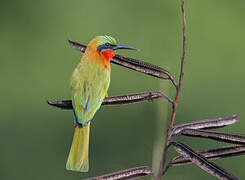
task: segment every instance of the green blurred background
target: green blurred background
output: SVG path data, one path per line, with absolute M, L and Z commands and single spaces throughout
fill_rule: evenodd
M 39 1 L 27 0 L 20 1 L 9 0 L 0 2 L 0 68 L 1 86 L 0 91 L 1 97 L 0 130 L 0 178 L 5 180 L 14 179 L 51 179 L 68 180 L 85 178 L 132 167 L 145 165 L 152 166 L 153 143 L 159 134 L 164 135 L 166 131 L 158 132 L 160 124 L 165 125 L 169 107 L 162 101 L 118 107 L 102 108 L 96 115 L 91 127 L 90 160 L 90 170 L 87 174 L 65 171 L 65 165 L 73 134 L 73 115 L 71 111 L 64 111 L 48 106 L 45 101 L 48 97 L 54 100 L 70 99 L 70 90 L 69 83 L 72 71 L 80 60 L 81 53 L 71 48 L 66 40 L 70 39 L 87 44 L 94 36 L 107 34 L 117 38 L 119 42 L 136 47 L 141 50 L 137 52 L 120 51 L 121 54 L 140 59 L 167 68 L 176 78 L 179 72 L 182 41 L 182 31 L 180 7 L 180 1 L 165 0 L 151 1 L 134 1 L 130 0 L 118 1 L 113 0 L 103 1 L 68 1 L 62 0 L 58 1 L 46 0 Z M 240 121 L 236 125 L 223 129 L 224 131 L 244 133 L 245 124 L 244 97 L 245 88 L 244 77 L 245 8 L 245 4 L 243 0 L 231 1 L 205 0 L 207 1 L 186 1 L 187 25 L 187 37 L 188 47 L 185 68 L 185 74 L 176 123 L 180 123 L 238 113 Z M 170 96 L 174 96 L 174 90 L 168 81 L 163 81 L 116 65 L 112 65 L 112 80 L 108 95 L 117 95 L 147 91 L 163 91 Z M 170 169 L 166 176 L 169 179 L 215 179 L 192 164 L 187 166 Z M 216 161 L 219 165 L 241 178 L 245 178 L 245 155 Z M 215 142 L 190 138 L 180 139 L 195 149 L 204 149 L 218 146 L 223 144 Z M 169 157 L 176 155 L 172 150 Z

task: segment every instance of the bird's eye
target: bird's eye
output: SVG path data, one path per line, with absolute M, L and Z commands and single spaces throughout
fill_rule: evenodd
M 106 48 L 107 47 L 111 47 L 111 44 L 109 43 L 105 43 Z

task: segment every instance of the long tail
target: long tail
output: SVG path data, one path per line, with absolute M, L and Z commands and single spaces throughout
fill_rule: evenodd
M 69 154 L 66 166 L 67 171 L 68 170 L 84 172 L 88 172 L 89 168 L 88 154 L 89 148 L 89 137 L 90 123 L 89 121 L 88 125 L 84 126 L 78 124 L 76 125 L 74 135 L 72 145 Z

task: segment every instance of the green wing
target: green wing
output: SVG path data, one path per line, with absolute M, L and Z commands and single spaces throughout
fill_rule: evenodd
M 71 83 L 72 95 L 72 99 L 73 109 L 76 117 L 76 121 L 81 124 L 86 125 L 92 119 L 96 112 L 100 107 L 107 92 L 109 86 L 110 80 L 110 72 L 105 68 L 99 64 L 95 62 L 91 61 L 82 61 L 77 67 L 74 71 L 72 76 Z

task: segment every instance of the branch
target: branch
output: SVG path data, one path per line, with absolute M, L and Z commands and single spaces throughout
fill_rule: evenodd
M 138 167 L 124 170 L 115 172 L 114 173 L 106 174 L 101 176 L 85 179 L 88 180 L 112 180 L 127 179 L 131 179 L 129 180 L 141 178 L 150 175 L 152 175 L 152 169 L 146 166 L 141 166 L 143 167 Z
M 188 146 L 182 143 L 178 142 L 171 142 L 172 145 L 174 145 L 175 149 L 182 155 L 194 163 L 202 169 L 219 179 L 226 180 L 238 180 L 238 178 L 232 175 L 222 168 L 218 166 L 214 163 L 209 161 L 203 156 L 202 155 L 197 153 Z
M 72 101 L 70 100 L 66 100 L 56 101 L 52 101 L 48 99 L 46 100 L 47 104 L 48 104 L 55 107 L 65 110 L 71 110 L 72 108 Z
M 179 125 L 174 126 L 172 131 L 172 135 L 173 137 L 177 135 L 184 129 L 205 129 L 218 128 L 222 127 L 236 123 L 238 119 L 238 115 L 236 114 L 235 114 L 231 116 L 222 117 L 211 119 L 197 121 L 189 123 L 186 123 Z
M 163 79 L 167 79 L 171 80 L 171 81 L 176 88 L 177 88 L 177 85 L 174 79 L 170 73 L 166 70 L 162 68 L 152 64 L 142 61 L 127 57 L 123 56 L 116 54 L 111 61 L 113 63 L 142 73 L 146 74 Z M 68 40 L 70 44 L 73 48 L 82 52 L 85 52 L 86 48 L 86 46 L 82 44 L 69 40 Z
M 218 141 L 226 142 L 236 144 L 245 144 L 245 135 L 241 134 L 237 134 L 227 133 L 218 132 L 202 130 L 189 129 L 185 129 L 180 132 L 181 135 L 196 137 L 199 137 L 203 138 L 212 139 Z
M 218 148 L 213 149 L 209 149 L 204 151 L 197 152 L 209 160 L 214 160 L 222 158 L 231 157 L 241 155 L 245 153 L 245 146 L 243 145 L 234 145 L 230 146 L 226 146 Z M 174 158 L 173 158 L 171 162 L 170 161 L 171 166 L 175 166 L 186 165 L 192 163 L 191 161 L 183 156 L 178 156 Z
M 147 101 L 151 101 L 151 102 L 156 99 L 163 98 L 167 99 L 168 101 L 172 103 L 174 101 L 167 96 L 159 92 L 143 92 L 145 93 L 131 94 L 127 95 L 117 96 L 106 97 L 103 101 L 101 106 L 119 106 L 131 104 L 139 103 Z M 66 110 L 71 110 L 72 108 L 72 102 L 71 100 L 67 100 L 55 101 L 47 100 L 47 103 L 52 106 Z
M 183 43 L 182 54 L 181 63 L 181 67 L 178 85 L 176 87 L 176 93 L 174 102 L 172 107 L 172 111 L 171 120 L 168 129 L 165 143 L 159 167 L 156 179 L 159 180 L 161 179 L 162 174 L 162 170 L 165 164 L 167 156 L 168 150 L 167 150 L 171 139 L 172 129 L 174 125 L 176 114 L 177 109 L 178 105 L 178 99 L 180 94 L 180 90 L 181 90 L 184 73 L 185 56 L 186 52 L 186 19 L 184 5 L 184 0 L 181 0 L 182 19 L 183 27 Z
M 112 60 L 111 62 L 115 64 L 117 64 L 133 70 L 135 70 L 149 75 L 163 79 L 170 79 L 176 87 L 176 83 L 170 73 L 166 70 L 153 64 L 152 64 L 142 61 L 127 57 L 119 55 L 116 55 Z

